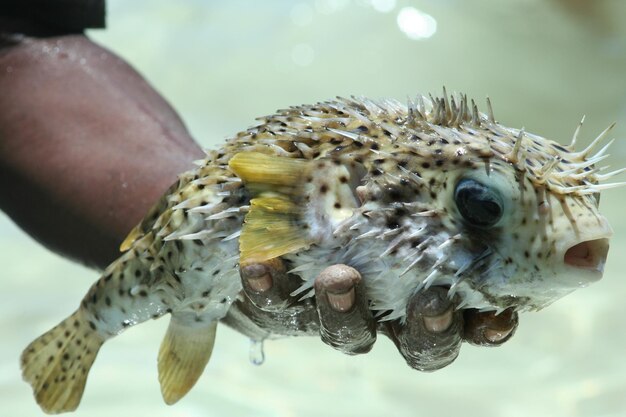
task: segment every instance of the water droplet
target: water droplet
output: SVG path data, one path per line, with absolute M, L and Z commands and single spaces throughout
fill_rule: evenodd
M 249 359 L 251 363 L 258 366 L 264 364 L 265 357 L 263 347 L 263 340 L 252 340 L 251 338 L 251 343 L 249 353 Z

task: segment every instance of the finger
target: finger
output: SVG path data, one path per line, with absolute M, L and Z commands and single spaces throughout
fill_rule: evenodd
M 246 299 L 235 302 L 229 324 L 239 330 L 243 329 L 250 333 L 248 327 L 256 327 L 272 334 L 286 335 L 317 334 L 319 330 L 318 316 L 313 299 L 297 300 L 290 294 L 301 286 L 302 282 L 298 277 L 289 275 L 283 261 L 279 257 L 265 261 L 241 265 L 240 274 L 243 288 Z
M 393 322 L 388 325 L 391 339 L 395 342 L 398 350 L 412 368 L 423 371 L 433 371 L 445 367 L 454 361 L 458 355 L 462 341 L 461 337 L 463 318 L 461 312 L 454 310 L 454 306 L 447 296 L 447 289 L 439 287 L 434 287 L 417 294 L 408 302 L 406 323 Z
M 279 257 L 262 262 L 252 263 L 240 266 L 240 274 L 244 291 L 252 303 L 264 311 L 271 311 L 275 312 L 284 309 L 288 304 L 291 298 L 290 294 L 302 284 L 296 279 L 289 279 L 284 263 Z
M 314 285 L 320 325 L 320 333 L 323 341 L 334 348 L 348 354 L 358 354 L 368 352 L 372 347 L 376 339 L 376 324 L 369 308 L 362 282 L 361 274 L 353 268 L 346 265 L 339 264 L 330 266 L 321 272 L 316 279 Z
M 493 312 L 481 312 L 471 309 L 464 312 L 464 319 L 465 321 L 463 334 L 463 338 L 470 343 L 481 346 L 498 346 L 506 342 L 513 336 L 518 324 L 518 314 L 511 309 L 508 309 L 497 315 Z

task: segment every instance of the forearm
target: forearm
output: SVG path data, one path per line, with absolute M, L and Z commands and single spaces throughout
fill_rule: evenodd
M 202 153 L 170 106 L 129 66 L 113 54 L 97 46 L 81 35 L 41 38 L 24 38 L 15 45 L 0 50 L 0 188 L 0 206 L 14 221 L 35 238 L 53 250 L 88 264 L 103 267 L 116 257 L 119 243 L 164 191 L 175 179 L 177 174 L 189 168 L 192 160 L 202 157 Z

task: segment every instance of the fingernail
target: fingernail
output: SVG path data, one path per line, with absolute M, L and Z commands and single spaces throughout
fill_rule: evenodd
M 511 333 L 512 329 L 505 330 L 485 329 L 483 332 L 484 337 L 489 341 L 493 343 L 496 343 L 501 341 L 504 339 Z
M 453 317 L 453 313 L 452 308 L 440 315 L 436 316 L 423 316 L 424 325 L 428 331 L 436 333 L 442 332 L 448 329 L 452 323 Z
M 328 301 L 331 307 L 335 310 L 339 312 L 345 312 L 351 309 L 355 303 L 356 296 L 354 287 L 351 287 L 348 291 L 340 293 L 334 293 L 327 290 L 327 295 Z
M 271 275 L 268 273 L 258 277 L 250 277 L 246 279 L 251 289 L 257 292 L 264 292 L 270 289 L 272 285 L 272 280 Z

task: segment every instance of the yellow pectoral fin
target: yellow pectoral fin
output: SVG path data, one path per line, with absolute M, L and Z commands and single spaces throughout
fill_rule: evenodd
M 245 219 L 240 240 L 240 259 L 242 263 L 265 261 L 309 246 L 310 242 L 307 241 L 305 230 L 298 224 L 298 217 L 300 210 L 294 203 L 284 196 L 276 195 L 265 195 L 251 200 L 250 210 Z
M 242 152 L 233 156 L 229 163 L 229 167 L 238 177 L 242 179 L 254 197 L 250 203 L 250 210 L 245 219 L 240 240 L 240 262 L 259 262 L 267 260 L 308 247 L 310 243 L 306 237 L 306 233 L 299 221 L 303 209 L 293 202 L 300 199 L 304 191 L 304 179 L 311 167 L 311 162 L 306 160 L 265 154 L 258 152 Z
M 290 187 L 300 185 L 301 181 L 309 162 L 303 159 L 299 159 L 269 155 L 257 152 L 242 152 L 233 156 L 229 162 L 229 168 L 240 178 L 245 182 L 265 186 L 268 191 L 273 187 L 290 186 Z

